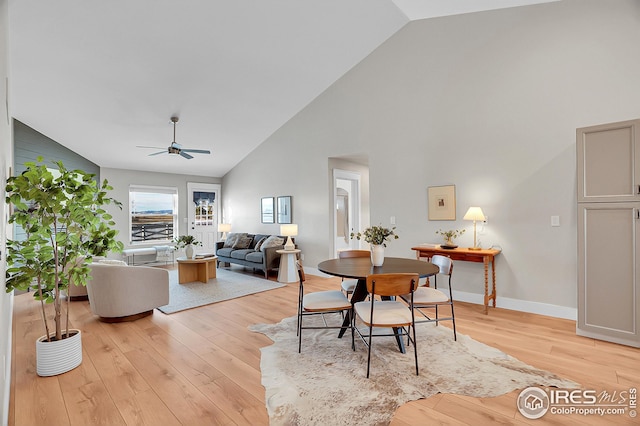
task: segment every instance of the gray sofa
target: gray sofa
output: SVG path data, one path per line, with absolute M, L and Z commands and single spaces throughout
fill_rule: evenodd
M 280 254 L 276 251 L 283 249 L 286 241 L 286 237 L 261 234 L 233 233 L 228 236 L 226 241 L 216 242 L 216 254 L 218 267 L 224 263 L 233 263 L 260 270 L 264 272 L 265 278 L 267 278 L 270 271 L 279 268 Z M 282 243 L 274 246 L 260 247 L 256 250 L 258 244 L 262 241 L 262 245 L 268 241 L 269 237 L 280 238 Z M 274 243 L 272 240 L 266 244 Z

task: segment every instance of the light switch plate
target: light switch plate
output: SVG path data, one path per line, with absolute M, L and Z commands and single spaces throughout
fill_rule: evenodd
M 559 227 L 560 225 L 560 217 L 558 216 L 551 216 L 551 226 L 554 227 Z

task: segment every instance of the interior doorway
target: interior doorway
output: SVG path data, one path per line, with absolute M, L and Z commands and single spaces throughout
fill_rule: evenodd
M 336 258 L 340 250 L 358 249 L 358 241 L 350 239 L 350 233 L 358 231 L 360 227 L 361 203 L 361 175 L 356 172 L 337 169 L 334 169 L 333 177 L 334 209 L 334 215 L 333 219 L 334 225 L 334 254 Z

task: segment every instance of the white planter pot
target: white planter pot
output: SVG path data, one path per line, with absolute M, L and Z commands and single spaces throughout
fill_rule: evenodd
M 190 259 L 194 259 L 194 254 L 195 256 L 193 245 L 190 244 L 185 247 L 185 253 L 187 258 Z
M 46 336 L 40 337 L 36 342 L 36 348 L 37 374 L 42 377 L 58 375 L 74 369 L 82 363 L 82 353 L 81 334 L 80 330 L 71 329 L 70 332 L 75 333 L 68 338 L 57 341 L 46 342 Z M 55 332 L 51 334 L 55 337 Z
M 375 266 L 381 266 L 384 262 L 384 245 L 371 245 L 371 261 L 374 267 Z

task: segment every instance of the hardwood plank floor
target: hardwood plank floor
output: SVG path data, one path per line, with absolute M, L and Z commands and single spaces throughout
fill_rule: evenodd
M 296 314 L 297 283 L 282 288 L 169 315 L 156 311 L 153 315 L 130 323 L 108 324 L 100 322 L 91 312 L 87 301 L 72 302 L 70 315 L 73 327 L 83 330 L 83 363 L 73 371 L 56 377 L 38 378 L 35 372 L 35 339 L 44 333 L 41 327 L 39 305 L 27 294 L 16 296 L 14 303 L 12 373 L 9 425 L 37 425 L 260 425 L 268 425 L 260 369 L 260 348 L 272 343 L 264 335 L 251 332 L 246 328 L 253 323 L 274 323 Z M 640 387 L 640 350 L 577 336 L 575 332 L 575 322 L 497 308 L 484 315 L 482 306 L 458 302 L 456 306 L 458 332 L 495 347 L 527 363 L 581 383 L 583 388 L 612 393 Z M 604 424 L 637 424 L 636 420 L 626 416 L 547 415 L 539 420 L 527 420 L 517 411 L 516 402 L 519 390 L 496 398 L 474 398 L 458 395 L 439 395 L 406 404 L 396 412 L 392 425 L 443 424 Z M 323 278 L 307 275 L 309 290 L 335 289 L 339 287 L 339 278 Z M 238 267 L 237 272 L 252 274 Z

